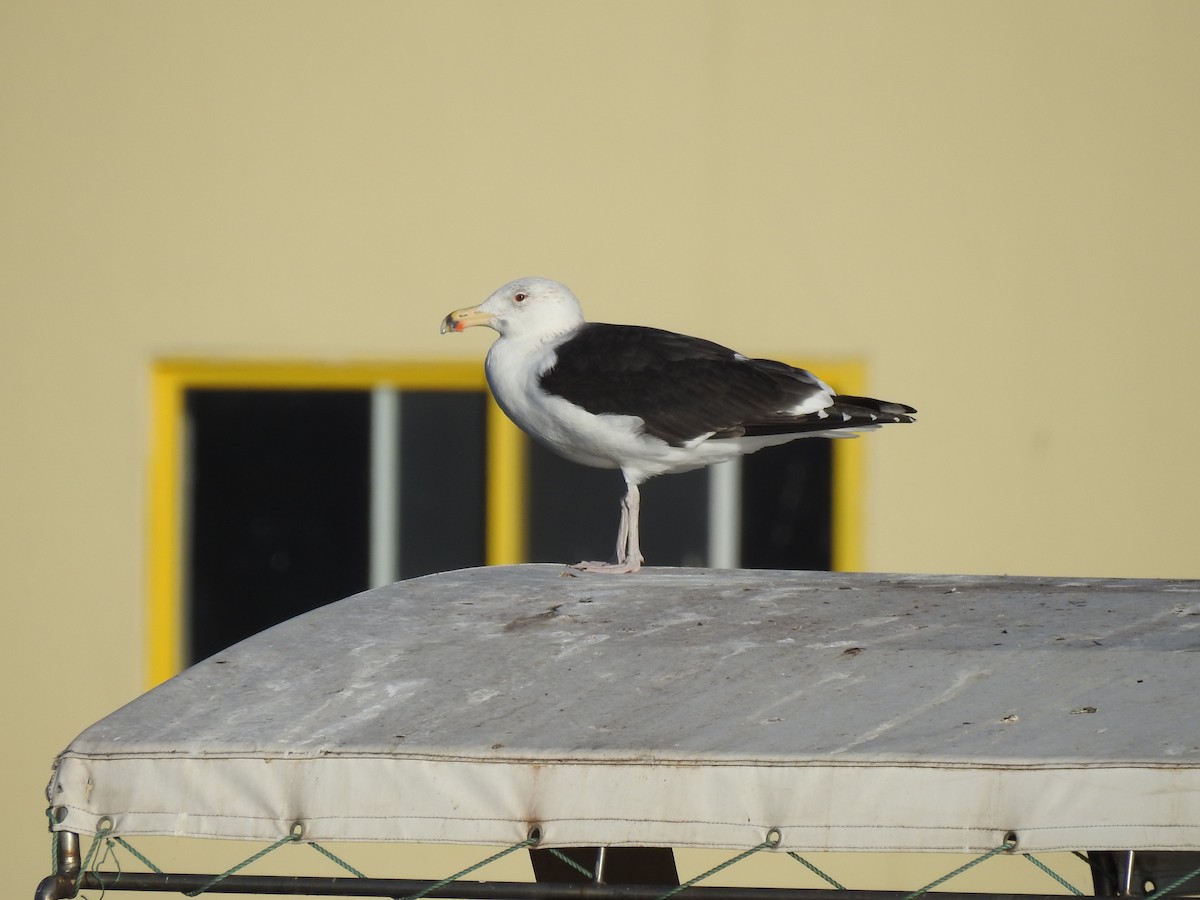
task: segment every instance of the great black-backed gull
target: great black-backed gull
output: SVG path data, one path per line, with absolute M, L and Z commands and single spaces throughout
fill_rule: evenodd
M 648 327 L 586 323 L 578 300 L 566 286 L 548 279 L 529 277 L 507 283 L 479 305 L 453 311 L 441 323 L 442 334 L 484 324 L 500 334 L 486 356 L 486 378 L 499 407 L 527 434 L 566 458 L 585 465 L 620 469 L 626 482 L 614 563 L 580 562 L 575 567 L 589 572 L 636 573 L 643 562 L 639 537 L 639 485 L 653 476 L 695 469 L 804 437 L 846 437 L 887 424 L 914 422 L 915 408 L 902 404 L 838 394 L 811 373 L 776 361 L 750 358 L 706 340 Z

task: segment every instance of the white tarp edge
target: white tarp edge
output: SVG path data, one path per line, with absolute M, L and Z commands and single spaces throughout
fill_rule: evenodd
M 773 826 L 782 830 L 781 850 L 882 851 L 983 851 L 1000 845 L 1009 831 L 1017 834 L 1021 851 L 1079 849 L 1193 849 L 1200 846 L 1200 794 L 1187 770 L 1107 768 L 960 769 L 931 766 L 787 766 L 527 763 L 375 759 L 91 759 L 67 757 L 60 762 L 55 788 L 67 796 L 88 798 L 84 806 L 68 805 L 62 828 L 91 834 L 106 817 L 117 833 L 276 840 L 302 822 L 304 838 L 319 841 L 410 841 L 507 845 L 522 840 L 534 825 L 541 826 L 547 845 L 743 847 L 759 843 Z

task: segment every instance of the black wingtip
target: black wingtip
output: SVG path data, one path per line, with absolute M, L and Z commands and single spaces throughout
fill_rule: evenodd
M 866 397 L 840 394 L 836 396 L 835 407 L 853 412 L 849 407 L 854 407 L 872 413 L 879 418 L 886 418 L 896 423 L 910 423 L 915 421 L 914 416 L 918 409 L 908 405 Z

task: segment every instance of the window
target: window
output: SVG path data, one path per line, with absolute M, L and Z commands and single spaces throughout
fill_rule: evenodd
M 488 396 L 481 364 L 338 365 L 180 361 L 158 363 L 153 372 L 153 437 L 150 488 L 148 672 L 152 683 L 279 621 L 375 585 L 458 567 L 526 561 L 568 562 L 611 555 L 624 485 L 619 472 L 577 466 L 531 443 L 505 418 Z M 724 466 L 653 479 L 642 487 L 643 544 L 652 565 L 703 565 L 801 569 L 852 568 L 856 566 L 859 442 L 814 439 L 768 449 Z M 861 388 L 857 366 L 817 366 L 836 387 L 852 394 Z

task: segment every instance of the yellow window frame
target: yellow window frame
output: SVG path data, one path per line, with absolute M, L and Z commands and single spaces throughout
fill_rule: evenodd
M 147 594 L 145 667 L 150 687 L 181 671 L 183 659 L 184 611 L 182 592 L 184 531 L 183 487 L 186 474 L 183 443 L 185 394 L 188 390 L 205 388 L 250 389 L 365 389 L 487 391 L 482 365 L 478 361 L 370 362 L 244 361 L 200 359 L 171 359 L 154 362 L 151 371 L 151 410 L 148 488 L 146 574 Z M 486 427 L 488 450 L 486 465 L 485 558 L 488 565 L 514 564 L 526 560 L 526 438 L 502 413 L 489 394 Z M 865 470 L 862 441 L 851 440 L 833 441 L 832 566 L 837 571 L 853 571 L 861 566 L 863 481 Z M 831 361 L 810 367 L 842 393 L 862 394 L 865 383 L 865 366 L 853 361 Z

